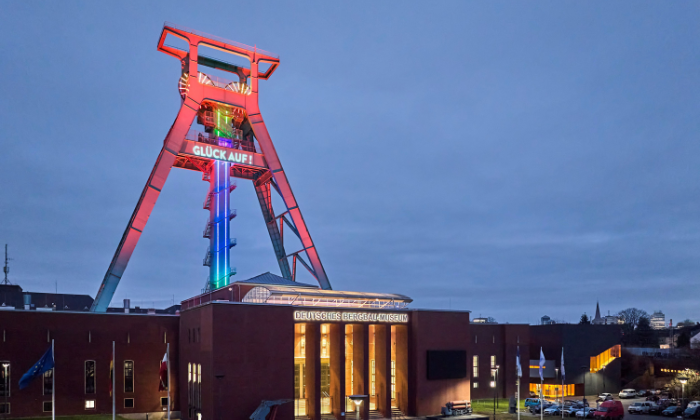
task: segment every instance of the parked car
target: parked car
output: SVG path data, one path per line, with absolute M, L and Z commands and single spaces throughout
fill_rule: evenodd
M 649 401 L 643 402 L 636 402 L 632 404 L 628 407 L 628 412 L 631 414 L 656 414 L 660 412 L 659 406 L 653 402 Z
M 612 401 L 605 401 L 594 411 L 594 417 L 599 420 L 622 420 L 624 416 L 624 407 L 620 401 Z
M 527 408 L 528 408 L 535 405 L 539 405 L 539 398 L 526 398 L 524 405 L 526 409 Z
M 645 397 L 650 394 L 649 393 L 647 390 L 639 390 L 636 395 L 638 397 Z
M 691 407 L 687 407 L 683 413 L 683 417 L 687 419 L 688 418 L 700 418 L 700 406 L 695 406 Z
M 612 394 L 610 393 L 601 393 L 598 397 L 596 401 L 607 401 L 612 400 L 614 399 Z
M 695 407 L 700 406 L 700 401 L 691 401 L 690 403 L 689 401 L 687 408 L 691 407 Z
M 576 412 L 576 417 L 579 418 L 592 418 L 594 417 L 595 409 L 588 407 L 586 407 Z
M 531 405 L 529 408 L 530 413 L 535 414 L 539 414 L 541 409 L 541 408 L 539 403 L 535 405 Z M 544 400 L 543 401 L 544 409 L 546 409 L 549 407 L 554 405 L 554 403 L 550 401 Z
M 627 398 L 635 398 L 636 396 L 636 390 L 634 389 L 624 389 L 619 392 L 618 396 L 620 399 Z
M 561 414 L 561 410 L 559 406 L 555 404 L 552 405 L 544 409 L 544 415 L 559 415 Z
M 675 417 L 680 416 L 683 412 L 683 408 L 679 405 L 671 405 L 661 411 L 661 415 L 664 416 Z

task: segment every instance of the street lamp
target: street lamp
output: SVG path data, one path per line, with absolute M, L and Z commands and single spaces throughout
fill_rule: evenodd
M 368 395 L 352 395 L 348 397 L 348 398 L 354 402 L 355 406 L 356 416 L 356 420 L 360 420 L 360 408 L 363 401 L 368 398 Z
M 589 370 L 589 366 L 583 365 L 585 366 L 581 366 L 582 369 L 584 369 L 584 373 L 583 384 L 584 388 L 583 389 L 583 403 L 584 409 L 585 411 L 586 403 L 586 374 L 587 374 Z
M 9 413 L 8 398 L 9 389 L 8 373 L 9 363 L 5 362 L 1 365 L 3 366 L 4 376 L 4 385 L 5 407 L 4 411 L 5 416 L 4 416 L 6 419 Z
M 495 382 L 496 388 L 495 386 L 497 398 L 496 399 L 496 403 L 497 409 L 499 405 L 498 394 L 498 375 L 500 366 L 498 365 L 495 366 L 496 371 L 495 376 Z
M 556 382 L 558 385 L 559 381 L 559 368 L 555 367 L 556 377 Z M 555 402 L 557 402 L 558 396 L 558 387 L 555 387 Z
M 681 383 L 682 387 L 682 397 L 681 408 L 684 408 L 684 387 L 688 380 L 688 378 L 686 377 L 680 377 L 678 378 Z
M 491 383 L 491 387 L 494 388 L 494 395 L 493 412 L 494 420 L 496 420 L 496 392 L 497 394 L 496 387 L 496 381 L 497 367 L 491 369 L 492 376 L 494 379 Z

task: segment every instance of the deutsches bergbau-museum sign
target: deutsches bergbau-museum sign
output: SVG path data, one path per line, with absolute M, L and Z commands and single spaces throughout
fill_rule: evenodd
M 365 312 L 343 311 L 327 311 L 315 310 L 311 311 L 299 310 L 294 310 L 294 321 L 320 321 L 343 322 L 356 322 L 379 323 L 408 323 L 408 314 L 404 313 Z

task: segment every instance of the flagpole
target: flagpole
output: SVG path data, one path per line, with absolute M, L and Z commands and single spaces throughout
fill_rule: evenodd
M 170 364 L 169 347 L 169 343 L 167 343 L 166 353 L 167 361 L 167 393 L 168 397 L 167 420 L 170 420 L 171 415 L 171 411 L 170 388 L 171 381 L 170 374 Z
M 112 367 L 111 365 L 112 373 L 112 410 L 112 420 L 116 420 L 116 400 L 115 377 L 115 371 L 114 369 L 116 360 L 115 357 L 115 341 L 113 341 L 112 356 Z
M 55 420 L 55 384 L 56 380 L 55 375 L 56 365 L 55 358 L 55 354 L 54 339 L 52 339 L 52 357 L 53 361 L 52 384 L 52 420 Z
M 520 420 L 520 408 L 519 410 L 520 402 L 520 384 L 521 370 L 520 359 L 519 350 L 519 346 L 517 346 L 517 362 L 518 366 L 516 366 L 517 380 L 517 403 L 516 408 L 517 416 L 517 420 Z

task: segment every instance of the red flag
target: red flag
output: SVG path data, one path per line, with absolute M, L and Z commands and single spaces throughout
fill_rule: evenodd
M 113 356 L 111 356 L 110 361 L 110 365 L 109 380 L 110 378 L 109 385 L 109 393 L 111 397 L 113 392 L 112 388 L 113 380 L 113 365 L 114 363 Z
M 159 387 L 159 391 L 163 391 L 167 389 L 168 385 L 168 366 L 167 353 L 166 353 L 161 363 L 159 375 L 160 379 Z

